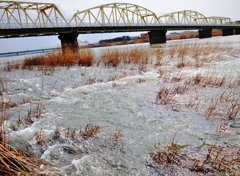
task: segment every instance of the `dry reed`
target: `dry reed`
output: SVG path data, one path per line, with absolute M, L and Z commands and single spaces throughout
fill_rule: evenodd
M 225 120 L 232 120 L 239 117 L 240 109 L 239 105 L 239 101 L 240 97 L 238 92 L 237 94 L 237 90 L 233 90 L 231 91 L 227 89 L 221 93 L 210 97 L 207 95 L 202 94 L 204 93 L 197 94 L 190 99 L 189 102 L 186 102 L 185 106 L 189 108 L 191 108 L 195 110 L 206 117 L 207 118 L 221 117 Z
M 150 51 L 149 51 L 145 48 L 140 47 L 137 47 L 128 49 L 111 48 L 107 48 L 101 51 L 100 54 L 100 59 L 98 64 L 102 63 L 107 66 L 111 66 L 115 67 L 119 65 L 120 63 L 129 64 L 129 63 L 142 65 L 143 64 L 147 64 L 149 63 Z
M 94 55 L 92 50 L 88 48 L 84 49 L 81 49 L 77 52 L 73 52 L 70 48 L 66 47 L 64 51 L 64 55 L 60 50 L 58 50 L 44 54 L 37 55 L 29 57 L 24 60 L 22 64 L 22 69 L 27 69 L 31 70 L 36 66 L 40 69 L 45 68 L 50 69 L 59 66 L 66 66 L 68 67 L 76 65 L 87 66 L 91 66 L 93 61 Z
M 225 74 L 221 74 L 216 72 L 210 71 L 209 72 L 202 74 L 204 73 L 198 73 L 194 76 L 186 81 L 187 84 L 195 85 L 208 86 L 213 86 L 220 87 L 224 86 L 224 83 L 225 85 L 227 79 L 227 75 Z
M 156 97 L 156 102 L 154 103 L 159 104 L 165 105 L 169 104 L 173 104 L 177 102 L 177 99 L 174 97 L 178 94 L 183 94 L 189 90 L 189 86 L 185 84 L 177 84 L 175 85 L 161 88 L 161 89 L 158 93 Z
M 143 65 L 152 64 L 156 66 L 164 66 L 171 61 L 176 61 L 176 68 L 191 67 L 201 67 L 208 63 L 215 62 L 220 60 L 224 54 L 230 54 L 234 51 L 231 46 L 228 47 L 223 44 L 225 43 L 198 42 L 194 43 L 176 43 L 172 44 L 167 47 L 151 48 L 140 46 L 125 48 L 100 48 L 99 55 L 99 59 L 94 59 L 94 54 L 92 49 L 88 48 L 82 48 L 77 52 L 73 52 L 69 46 L 64 49 L 64 54 L 59 50 L 43 54 L 32 56 L 25 59 L 22 64 L 17 63 L 13 64 L 7 63 L 4 70 L 6 71 L 10 71 L 13 69 L 19 69 L 19 68 L 31 70 L 36 67 L 41 70 L 45 70 L 44 75 L 52 75 L 55 67 L 60 66 L 65 66 L 69 67 L 75 65 L 90 66 L 95 62 L 97 66 L 101 63 L 106 66 L 110 66 L 117 67 L 120 63 L 127 64 L 136 64 Z
M 55 174 L 50 172 L 45 168 L 42 167 L 50 166 L 50 164 L 30 154 L 30 152 L 25 150 L 21 148 L 12 147 L 10 144 L 18 145 L 13 142 L 15 141 L 11 141 L 8 133 L 7 128 L 8 117 L 6 111 L 10 108 L 18 106 L 18 104 L 17 104 L 12 101 L 7 102 L 3 102 L 3 96 L 5 95 L 1 95 L 0 110 L 1 110 L 0 119 L 0 175 L 57 175 Z M 1 78 L 1 85 L 0 83 L 1 90 L 5 89 L 4 82 Z M 7 90 L 3 90 L 6 91 L 7 93 Z
M 204 142 L 200 147 L 196 148 L 188 147 L 187 151 L 186 148 L 189 145 L 179 145 L 177 140 L 175 140 L 175 136 L 170 144 L 166 144 L 164 145 L 159 143 L 155 144 L 155 148 L 158 148 L 158 150 L 153 156 L 154 161 L 167 167 L 174 172 L 178 172 L 178 166 L 189 170 L 190 172 L 206 174 L 209 173 L 213 174 L 236 175 L 240 175 L 240 159 L 239 161 L 240 155 L 240 150 L 237 148 L 231 148 L 223 147 L 215 145 L 208 145 Z
M 55 174 L 50 172 L 43 168 L 41 167 L 50 166 L 50 164 L 32 155 L 28 152 L 27 153 L 24 149 L 18 148 L 18 149 L 13 147 L 8 143 L 10 143 L 9 139 L 5 125 L 6 120 L 3 119 L 5 118 L 1 118 L 0 121 L 0 175 L 57 175 Z

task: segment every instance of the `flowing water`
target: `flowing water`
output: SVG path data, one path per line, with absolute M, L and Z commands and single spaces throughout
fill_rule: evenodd
M 239 146 L 240 140 L 239 136 L 240 132 L 239 112 L 234 121 L 227 121 L 229 129 L 225 132 L 215 132 L 222 120 L 218 118 L 207 118 L 202 114 L 192 109 L 181 106 L 191 95 L 195 94 L 197 90 L 192 91 L 185 96 L 177 97 L 178 104 L 164 105 L 156 103 L 156 97 L 161 88 L 167 85 L 161 78 L 162 74 L 168 76 L 181 73 L 187 76 L 210 70 L 223 72 L 234 77 L 240 76 L 240 55 L 229 54 L 224 56 L 222 60 L 200 68 L 185 67 L 180 69 L 175 69 L 170 65 L 161 69 L 165 72 L 161 74 L 158 68 L 148 64 L 143 72 L 137 65 L 127 65 L 121 64 L 117 67 L 107 67 L 102 65 L 87 67 L 74 66 L 69 68 L 59 67 L 55 69 L 53 75 L 42 75 L 42 71 L 16 70 L 9 72 L 1 71 L 1 76 L 6 82 L 7 94 L 4 98 L 21 103 L 25 100 L 31 100 L 32 103 L 25 103 L 7 111 L 9 130 L 12 138 L 20 144 L 25 142 L 34 143 L 32 138 L 37 131 L 41 131 L 49 137 L 54 136 L 56 128 L 65 129 L 69 128 L 78 130 L 84 128 L 86 124 L 99 125 L 101 130 L 97 137 L 88 139 L 84 141 L 66 138 L 66 142 L 53 141 L 50 145 L 38 152 L 40 157 L 55 164 L 57 172 L 63 175 L 176 175 L 184 175 L 185 171 L 174 174 L 166 167 L 158 166 L 152 159 L 152 154 L 157 151 L 154 147 L 155 143 L 171 143 L 175 134 L 179 144 L 197 147 L 205 141 L 210 144 Z M 15 130 L 14 126 L 18 118 L 26 116 L 30 108 L 37 107 L 35 102 L 41 102 L 43 117 L 36 120 L 32 125 Z M 201 40 L 196 39 L 181 41 L 172 41 L 160 46 L 167 48 L 176 43 L 225 41 L 236 50 L 240 50 L 240 36 L 232 36 L 230 37 L 219 37 Z M 24 56 L 1 58 L 1 69 L 8 62 L 12 62 L 16 60 L 22 60 Z M 212 86 L 199 93 L 210 96 L 217 93 Z M 111 140 L 111 136 L 118 131 L 120 135 L 117 141 Z M 142 47 L 152 49 L 148 44 L 138 44 Z M 100 48 L 94 49 L 97 58 Z M 228 88 L 220 88 L 216 91 L 222 92 Z M 75 146 L 77 153 L 68 146 Z M 235 93 L 239 95 L 239 86 Z M 135 46 L 121 46 L 122 48 Z

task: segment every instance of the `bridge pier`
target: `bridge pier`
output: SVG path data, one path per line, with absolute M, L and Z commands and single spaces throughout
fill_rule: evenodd
M 150 44 L 155 44 L 166 43 L 166 34 L 167 30 L 156 30 L 148 32 Z
M 212 29 L 201 29 L 197 32 L 199 32 L 199 39 L 206 38 L 211 38 L 212 36 Z
M 222 32 L 222 36 L 226 36 L 233 35 L 233 29 L 231 28 L 227 28 L 229 29 L 223 29 Z
M 238 35 L 240 34 L 240 28 L 235 28 L 235 34 Z
M 73 52 L 77 52 L 79 48 L 78 45 L 77 36 L 78 38 L 78 33 L 59 33 L 58 39 L 59 38 L 61 42 L 62 51 L 63 53 L 68 49 L 72 50 Z

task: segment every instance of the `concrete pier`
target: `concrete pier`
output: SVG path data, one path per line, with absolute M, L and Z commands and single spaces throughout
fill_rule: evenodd
M 166 43 L 166 34 L 167 30 L 156 30 L 148 32 L 150 44 L 155 44 Z
M 211 38 L 212 36 L 212 29 L 201 29 L 197 32 L 199 32 L 199 39 L 206 38 Z
M 240 34 L 240 28 L 236 28 L 235 30 L 235 34 L 238 35 Z
M 64 53 L 66 49 L 70 49 L 74 52 L 77 52 L 79 48 L 78 45 L 77 36 L 78 38 L 78 33 L 60 33 L 58 37 L 60 39 L 61 43 L 61 45 L 63 53 Z
M 226 36 L 233 35 L 233 29 L 231 28 L 227 28 L 229 29 L 223 29 L 222 32 L 222 36 Z

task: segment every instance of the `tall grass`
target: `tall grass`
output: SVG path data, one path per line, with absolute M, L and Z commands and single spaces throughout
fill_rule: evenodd
M 0 112 L 1 110 L 0 117 L 0 175 L 42 175 L 40 174 L 47 175 L 56 175 L 52 173 L 43 168 L 41 168 L 41 164 L 43 166 L 50 166 L 50 164 L 30 154 L 30 152 L 25 150 L 20 147 L 13 147 L 12 144 L 17 145 L 13 140 L 12 142 L 9 136 L 7 124 L 8 122 L 7 110 L 15 106 L 16 105 L 12 102 L 5 102 L 4 99 L 5 94 L 1 92 L 3 92 L 7 92 L 6 87 L 2 78 L 0 80 L 0 91 L 1 89 L 0 100 Z
M 4 69 L 6 71 L 10 71 L 13 69 L 27 69 L 31 70 L 35 68 L 54 71 L 54 68 L 58 66 L 63 66 L 70 67 L 75 65 L 84 66 L 90 66 L 94 64 L 98 65 L 102 63 L 103 65 L 108 66 L 117 67 L 120 63 L 127 64 L 133 64 L 144 65 L 151 64 L 156 67 L 162 66 L 166 66 L 170 61 L 175 63 L 176 68 L 193 67 L 198 68 L 203 66 L 209 63 L 218 61 L 222 59 L 224 54 L 239 54 L 240 52 L 238 50 L 234 50 L 229 43 L 213 42 L 191 42 L 187 43 L 173 43 L 166 46 L 163 45 L 151 48 L 147 46 L 143 46 L 139 45 L 128 47 L 108 47 L 98 48 L 98 57 L 95 57 L 93 49 L 89 48 L 82 48 L 77 51 L 79 52 L 73 52 L 69 46 L 64 49 L 64 55 L 60 50 L 56 50 L 48 53 L 36 55 L 28 57 L 24 60 L 22 64 L 17 63 L 13 64 L 7 63 Z
M 227 47 L 222 43 L 214 43 L 206 42 L 204 43 L 183 43 L 185 44 L 180 43 L 172 44 L 167 47 L 161 47 L 163 46 L 153 48 L 143 47 L 142 46 L 127 48 L 104 48 L 100 50 L 100 59 L 98 60 L 98 64 L 102 62 L 105 65 L 114 67 L 121 63 L 128 64 L 128 63 L 139 64 L 147 64 L 154 63 L 155 66 L 163 66 L 169 62 L 176 60 L 176 67 L 180 68 L 187 67 L 202 67 L 204 64 L 212 62 L 217 61 L 222 58 L 223 54 L 229 54 L 233 51 L 231 47 Z
M 216 43 L 204 42 L 200 43 L 171 44 L 168 48 L 164 46 L 153 48 L 139 46 L 127 48 L 112 47 L 106 48 L 99 48 L 99 58 L 94 57 L 94 51 L 89 48 L 81 49 L 77 52 L 73 52 L 68 46 L 63 53 L 57 50 L 49 53 L 32 56 L 25 59 L 22 64 L 14 65 L 7 63 L 4 69 L 6 71 L 22 68 L 31 70 L 35 68 L 42 69 L 47 75 L 47 71 L 54 71 L 54 67 L 63 66 L 70 67 L 75 65 L 84 66 L 90 66 L 96 63 L 96 65 L 102 64 L 108 67 L 116 67 L 120 64 L 147 65 L 163 68 L 173 61 L 174 65 L 170 69 L 174 68 L 180 70 L 185 67 L 192 67 L 197 68 L 202 67 L 206 64 L 220 60 L 224 54 L 229 54 L 233 53 L 232 47 L 227 47 L 221 43 Z M 218 73 L 210 71 L 204 74 L 199 73 L 189 78 L 181 74 L 171 76 L 167 73 L 161 73 L 170 80 L 171 85 L 162 86 L 156 97 L 156 104 L 160 105 L 179 104 L 183 102 L 183 106 L 194 109 L 206 118 L 221 117 L 227 120 L 232 120 L 239 116 L 240 111 L 239 104 L 240 97 L 238 92 L 240 84 L 240 77 L 230 81 L 228 75 Z M 4 112 L 8 109 L 17 106 L 13 101 L 3 102 L 3 97 L 6 86 L 4 81 L 0 78 L 0 110 L 2 110 L 0 121 L 0 175 L 13 175 L 20 174 L 24 175 L 39 174 L 44 171 L 39 166 L 45 163 L 22 149 L 13 148 L 10 144 L 6 126 L 7 118 Z M 181 158 L 190 159 L 185 156 L 178 153 L 178 144 L 173 140 L 172 144 L 165 150 L 161 150 L 152 158 L 159 163 L 170 165 L 175 164 L 182 165 Z M 220 167 L 224 167 L 225 171 L 229 172 L 229 168 L 232 167 L 232 160 L 229 155 L 225 157 L 222 149 L 208 155 L 212 157 L 221 155 L 221 160 L 217 157 L 213 159 L 207 157 L 202 161 L 195 159 L 190 161 L 197 161 L 197 165 L 192 166 L 193 171 L 198 171 L 206 166 L 206 162 L 215 163 L 213 169 Z M 73 139 L 80 137 L 86 140 L 96 136 L 100 131 L 100 127 L 87 124 L 84 129 L 80 129 L 78 133 L 69 129 L 65 129 L 57 128 L 55 132 L 55 140 L 61 137 L 61 133 L 64 133 L 65 137 L 70 137 Z M 36 111 L 30 111 L 26 119 L 20 118 L 18 120 L 19 125 L 25 126 L 29 124 L 29 121 L 33 122 L 30 118 L 37 118 L 41 116 L 41 112 L 38 105 Z M 196 92 L 207 87 L 216 88 L 227 88 L 223 93 L 210 97 L 203 92 Z M 112 81 L 125 77 L 127 73 L 113 75 L 107 80 Z M 86 84 L 92 84 L 98 81 L 96 77 L 86 79 Z M 121 134 L 120 131 L 111 136 L 111 140 L 117 141 Z M 41 144 L 43 140 L 43 135 L 40 131 L 35 137 L 39 139 Z M 220 161 L 227 161 L 228 163 L 227 167 L 223 166 Z M 236 154 L 230 150 L 230 154 L 239 157 L 239 150 Z M 188 94 L 189 98 L 184 99 L 184 95 Z M 238 161 L 237 165 L 239 168 L 240 164 Z M 143 82 L 140 78 L 139 83 Z M 227 91 L 228 89 L 232 89 L 232 91 Z M 235 50 L 235 54 L 239 54 Z M 113 87 L 116 86 L 113 82 Z
M 76 65 L 89 66 L 91 66 L 93 62 L 94 55 L 92 50 L 88 48 L 84 49 L 81 49 L 77 52 L 73 52 L 70 47 L 66 47 L 63 54 L 60 50 L 57 50 L 49 53 L 32 56 L 25 59 L 22 64 L 22 69 L 28 69 L 32 70 L 36 65 L 39 69 L 40 68 L 42 67 L 51 68 L 59 66 L 66 66 L 68 67 Z
M 219 73 L 217 72 L 212 71 L 208 71 L 208 72 L 203 74 L 199 73 L 198 73 L 191 78 L 187 80 L 188 84 L 202 85 L 203 86 L 209 85 L 219 87 L 224 86 L 227 81 L 228 75 Z
M 178 140 L 176 140 L 175 135 L 171 143 L 165 144 L 158 143 L 153 146 L 159 150 L 152 156 L 154 161 L 163 165 L 168 168 L 175 173 L 179 173 L 179 168 L 183 168 L 188 170 L 192 173 L 203 175 L 229 175 L 240 176 L 239 168 L 240 170 L 240 159 L 239 161 L 240 153 L 239 148 L 235 148 L 228 146 L 222 146 L 207 144 L 205 142 L 201 145 L 197 147 L 191 147 L 187 150 L 184 149 L 189 145 L 184 145 L 178 144 Z
M 144 64 L 148 64 L 150 59 L 150 55 L 151 51 L 148 49 L 141 47 L 133 47 L 128 49 L 124 48 L 107 48 L 100 51 L 100 59 L 98 63 L 98 64 L 102 63 L 106 66 L 111 66 L 115 67 L 119 65 L 121 63 L 128 64 L 132 63 L 133 64 L 140 64 L 138 65 Z
M 198 113 L 207 118 L 220 118 L 224 120 L 233 120 L 239 118 L 240 110 L 239 103 L 240 97 L 238 80 L 239 82 L 239 76 L 233 76 L 230 74 L 221 72 L 213 71 L 208 71 L 204 72 L 200 72 L 194 75 L 190 76 L 185 76 L 179 72 L 171 76 L 167 75 L 168 79 L 162 76 L 161 77 L 166 85 L 162 85 L 160 90 L 157 94 L 156 99 L 156 104 L 163 105 L 171 105 L 184 106 L 190 108 L 194 110 Z

